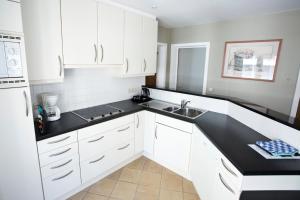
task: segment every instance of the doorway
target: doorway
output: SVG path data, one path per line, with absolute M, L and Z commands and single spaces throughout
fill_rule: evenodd
M 210 44 L 209 42 L 204 42 L 202 43 L 196 43 L 174 44 L 171 45 L 171 61 L 170 66 L 169 87 L 170 89 L 198 94 L 206 94 L 207 77 L 208 69 L 209 52 Z

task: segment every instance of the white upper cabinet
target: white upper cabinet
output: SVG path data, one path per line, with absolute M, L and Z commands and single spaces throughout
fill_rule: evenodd
M 15 33 L 22 33 L 23 31 L 22 24 L 21 7 L 19 1 L 12 1 L 4 0 L 0 0 L 0 31 L 10 32 Z
M 110 64 L 123 65 L 123 49 L 124 35 L 124 10 L 118 7 L 103 3 L 99 3 L 98 10 L 98 51 L 99 49 L 98 62 L 100 64 Z
M 24 28 L 24 33 L 26 45 L 26 50 L 29 80 L 31 84 L 40 83 L 59 82 L 63 81 L 64 76 L 62 48 L 61 30 L 60 7 L 60 0 L 46 0 L 42 1 L 38 0 L 27 0 L 22 2 L 22 9 Z
M 132 12 L 126 11 L 125 14 L 125 25 L 124 48 L 124 76 L 143 75 L 152 74 L 156 73 L 156 56 L 157 48 L 157 21 L 153 18 L 148 17 L 137 14 Z
M 142 65 L 142 51 L 141 47 L 142 39 L 142 27 L 143 17 L 140 15 L 132 12 L 126 11 L 125 14 L 125 26 L 124 47 L 124 58 L 125 74 L 128 75 L 134 75 L 139 74 L 141 73 Z
M 143 54 L 143 65 L 142 72 L 148 74 L 155 74 L 156 72 L 156 68 L 157 48 L 157 42 L 158 26 L 158 22 L 154 19 L 147 17 L 143 17 L 143 48 L 142 46 Z
M 67 65 L 90 65 L 97 64 L 98 60 L 97 35 L 97 2 L 94 0 L 61 0 L 62 33 L 63 43 L 64 64 L 68 67 Z

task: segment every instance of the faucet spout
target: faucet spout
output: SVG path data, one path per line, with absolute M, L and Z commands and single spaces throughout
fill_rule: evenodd
M 181 100 L 181 107 L 182 109 L 186 108 L 187 104 L 191 102 L 186 100 Z

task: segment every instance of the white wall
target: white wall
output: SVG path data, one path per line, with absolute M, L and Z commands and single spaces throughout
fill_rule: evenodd
M 207 88 L 212 88 L 214 91 L 207 93 L 236 97 L 260 105 L 285 114 L 289 114 L 292 102 L 299 69 L 300 59 L 299 53 L 300 49 L 300 10 L 269 15 L 240 18 L 234 20 L 181 28 L 167 29 L 160 28 L 158 38 L 162 41 L 168 41 L 173 44 L 179 43 L 210 42 L 210 57 L 208 69 L 208 77 Z M 242 80 L 222 78 L 221 75 L 225 41 L 254 40 L 277 39 L 279 38 L 283 39 L 282 47 L 276 76 L 274 82 L 268 82 L 248 80 Z
M 63 113 L 64 112 L 73 110 L 112 102 L 121 100 L 130 99 L 136 92 L 129 92 L 129 89 L 134 88 L 138 89 L 140 92 L 141 85 L 144 85 L 145 81 L 144 77 L 125 78 L 121 78 L 117 77 L 118 69 L 109 68 L 105 68 L 99 69 L 89 68 L 91 69 L 69 69 L 65 70 L 65 78 L 63 83 L 59 84 L 52 84 L 31 86 L 32 101 L 35 106 L 39 101 L 39 94 L 46 92 L 51 92 L 58 93 L 60 97 L 59 100 L 59 106 Z

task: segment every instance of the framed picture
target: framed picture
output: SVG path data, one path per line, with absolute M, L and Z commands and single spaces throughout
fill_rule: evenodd
M 282 39 L 276 39 L 272 40 L 265 40 L 243 41 L 234 41 L 226 42 L 225 45 L 224 57 L 223 62 L 222 77 L 227 78 L 246 79 L 251 80 L 270 81 L 274 81 L 281 48 Z

